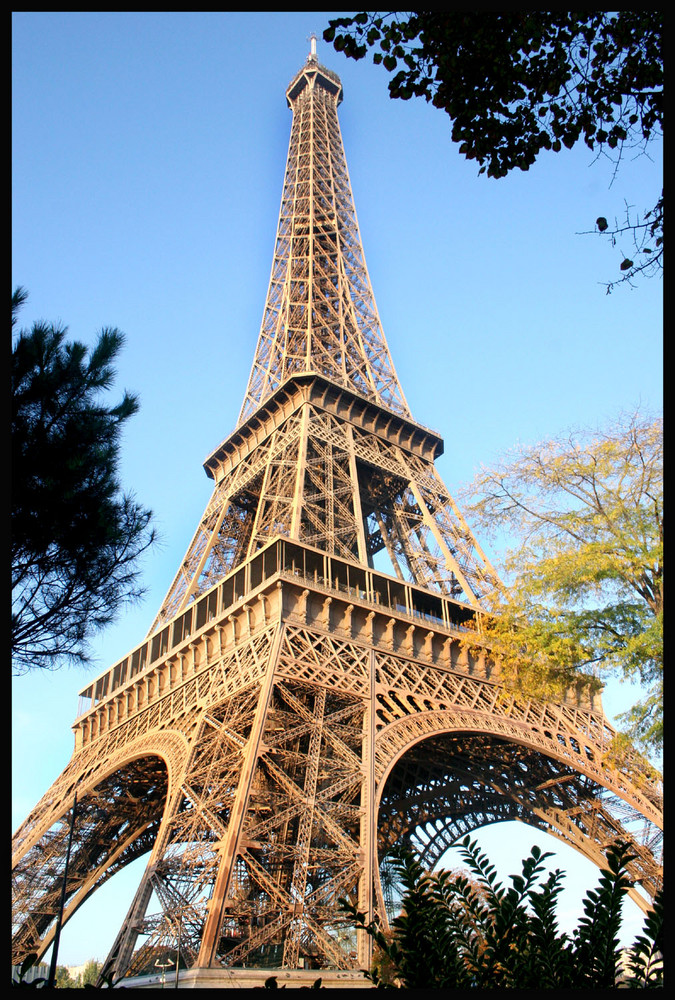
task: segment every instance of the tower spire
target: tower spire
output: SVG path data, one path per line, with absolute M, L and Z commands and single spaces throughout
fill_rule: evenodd
M 286 96 L 293 120 L 268 292 L 256 352 L 239 419 L 240 424 L 293 374 L 317 372 L 334 382 L 400 414 L 410 415 L 383 333 L 365 261 L 337 114 L 343 93 L 339 76 L 319 64 L 316 54 L 316 36 L 312 34 L 309 59 L 287 87 Z

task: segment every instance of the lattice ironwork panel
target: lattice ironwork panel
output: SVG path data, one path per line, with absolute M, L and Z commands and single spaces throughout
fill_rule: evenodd
M 294 112 L 270 283 L 257 349 L 241 413 L 240 424 L 293 373 L 316 371 L 395 411 L 410 415 L 382 331 L 366 267 L 337 116 L 341 87 L 325 85 L 338 79 L 322 67 L 308 64 L 288 90 L 289 102 Z

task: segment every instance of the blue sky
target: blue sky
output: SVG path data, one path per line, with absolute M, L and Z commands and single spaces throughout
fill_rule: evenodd
M 20 677 L 13 682 L 13 829 L 20 823 L 70 759 L 78 690 L 146 635 L 212 491 L 201 462 L 235 426 L 248 378 L 267 291 L 291 121 L 284 90 L 305 59 L 312 30 L 319 36 L 318 59 L 341 76 L 345 94 L 339 115 L 369 273 L 394 364 L 415 419 L 442 433 L 446 444 L 438 469 L 453 494 L 470 481 L 476 469 L 516 445 L 552 437 L 574 426 L 596 426 L 638 406 L 655 413 L 662 407 L 662 280 L 605 294 L 604 283 L 615 278 L 626 246 L 585 234 L 599 215 L 622 220 L 627 202 L 638 210 L 652 206 L 662 186 L 661 148 L 653 145 L 648 158 L 626 156 L 615 178 L 613 164 L 583 148 L 544 155 L 528 172 L 488 181 L 451 143 L 449 118 L 420 100 L 390 101 L 385 71 L 368 60 L 350 61 L 320 40 L 332 12 L 187 13 L 183 12 L 14 12 L 13 17 L 13 286 L 24 285 L 31 295 L 21 314 L 22 327 L 40 318 L 67 324 L 71 337 L 92 345 L 102 326 L 116 326 L 127 334 L 112 401 L 126 389 L 140 394 L 141 410 L 126 426 L 120 468 L 122 484 L 153 510 L 164 542 L 143 564 L 148 598 L 98 639 L 94 668 Z M 132 879 L 118 888 L 124 872 L 96 895 L 64 931 L 59 960 L 73 964 L 105 955 L 133 893 Z M 556 860 L 581 886 L 564 904 L 572 915 L 596 871 L 572 851 L 512 824 L 507 831 L 495 826 L 482 840 L 511 874 L 534 841 L 556 851 Z M 603 701 L 609 718 L 631 702 L 625 686 L 611 685 Z

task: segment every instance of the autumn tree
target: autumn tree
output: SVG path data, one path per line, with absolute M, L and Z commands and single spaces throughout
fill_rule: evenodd
M 663 733 L 662 697 L 663 683 L 663 513 L 662 420 L 644 417 L 637 412 L 602 430 L 578 432 L 513 452 L 491 467 L 481 469 L 463 495 L 467 513 L 486 535 L 507 539 L 511 546 L 503 561 L 505 586 L 493 596 L 483 626 L 499 659 L 506 683 L 530 695 L 559 698 L 583 673 L 602 678 L 611 675 L 639 682 L 646 694 L 623 718 L 630 736 L 649 750 L 660 750 Z
M 489 12 L 420 11 L 414 12 L 364 12 L 331 20 L 322 37 L 350 58 L 361 59 L 372 49 L 374 62 L 390 72 L 389 96 L 404 100 L 420 96 L 450 116 L 452 137 L 465 157 L 477 161 L 478 173 L 499 179 L 514 169 L 528 170 L 544 150 L 558 152 L 582 142 L 597 155 L 609 155 L 618 166 L 625 153 L 645 152 L 649 144 L 662 137 L 663 94 L 662 11 L 581 12 Z M 636 251 L 620 261 L 621 277 L 607 284 L 608 291 L 619 281 L 631 282 L 640 274 L 658 274 L 662 268 L 663 195 L 647 208 L 612 224 L 599 215 L 595 231 L 615 241 L 619 235 L 630 234 Z
M 103 329 L 93 349 L 66 339 L 67 329 L 40 321 L 15 337 L 11 362 L 11 501 L 12 609 L 11 650 L 14 671 L 19 674 L 35 668 L 54 669 L 65 662 L 87 663 L 89 638 L 112 621 L 125 603 L 139 599 L 143 591 L 139 584 L 139 557 L 155 540 L 150 511 L 139 504 L 130 493 L 123 493 L 117 475 L 121 431 L 125 423 L 138 409 L 138 398 L 125 392 L 118 404 L 106 407 L 102 395 L 111 388 L 115 377 L 114 362 L 125 340 L 117 329 Z M 27 292 L 19 287 L 12 297 L 12 334 Z

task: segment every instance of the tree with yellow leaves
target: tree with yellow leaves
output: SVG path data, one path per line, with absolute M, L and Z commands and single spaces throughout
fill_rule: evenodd
M 485 632 L 499 660 L 506 684 L 531 696 L 557 697 L 590 674 L 598 687 L 608 675 L 639 682 L 646 694 L 621 718 L 629 736 L 649 752 L 662 748 L 663 514 L 662 420 L 636 412 L 599 431 L 580 431 L 509 454 L 492 468 L 482 468 L 465 494 L 465 510 L 483 532 L 504 535 L 511 546 L 502 563 L 507 584 L 493 595 L 484 623 Z

